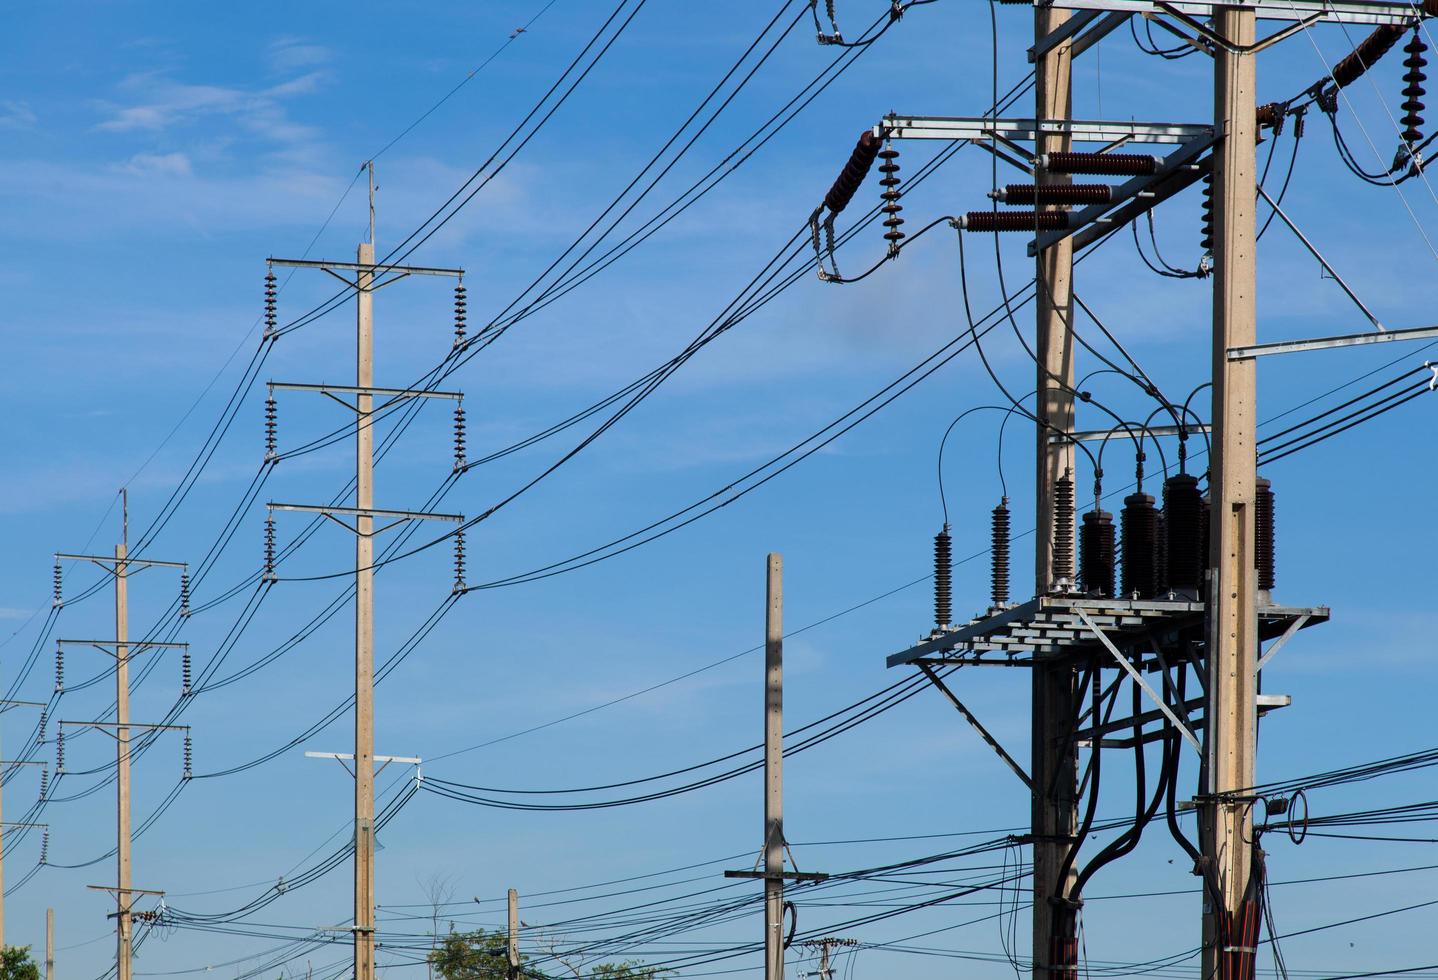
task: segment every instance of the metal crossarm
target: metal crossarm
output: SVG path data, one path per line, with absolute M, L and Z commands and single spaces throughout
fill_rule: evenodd
M 1033 141 L 1041 135 L 1064 135 L 1075 141 L 1107 144 L 1119 141 L 1135 144 L 1180 144 L 1204 137 L 1212 138 L 1214 131 L 1212 124 L 1153 123 L 1126 121 L 1003 119 L 988 117 L 944 117 L 889 114 L 874 129 L 875 136 L 887 136 L 894 139 L 987 140 L 994 137 L 1024 142 Z
M 419 389 L 391 388 L 363 386 L 269 382 L 268 387 L 273 390 L 316 392 L 326 394 L 362 394 L 409 398 L 410 397 L 436 398 L 454 400 L 461 400 L 464 395 L 460 392 L 434 391 Z
M 1348 334 L 1302 340 L 1284 341 L 1229 348 L 1227 354 L 1228 361 L 1234 361 L 1276 354 L 1288 353 L 1400 341 L 1410 341 L 1438 337 L 1438 325 L 1413 328 L 1393 329 L 1383 331 Z
M 419 519 L 427 519 L 454 522 L 463 522 L 463 515 L 352 507 L 291 504 L 270 502 L 266 506 L 273 510 L 280 510 L 323 514 L 327 516 L 337 514 L 356 517 L 387 518 L 400 520 Z
M 281 259 L 272 257 L 266 260 L 271 265 L 275 266 L 329 270 L 339 270 L 361 272 L 373 274 L 397 273 L 405 275 L 424 275 L 454 277 L 463 277 L 464 269 L 381 264 L 369 264 L 320 260 L 307 260 Z
M 1398 24 L 1410 22 L 1423 14 L 1413 4 L 1400 2 L 1372 2 L 1368 0 L 1262 0 L 1243 4 L 1244 8 L 1254 11 L 1258 19 L 1286 21 L 1295 21 L 1315 18 L 1322 21 L 1357 24 Z M 1109 11 L 1143 15 L 1162 14 L 1166 6 L 1194 17 L 1209 18 L 1223 4 L 1201 0 L 1177 0 L 1167 3 L 1144 0 L 1056 0 L 1048 3 L 1035 1 L 1034 7 L 1048 6 L 1085 11 Z
M 55 553 L 55 559 L 60 560 L 88 561 L 106 565 L 112 565 L 123 564 L 131 569 L 142 567 L 164 567 L 182 569 L 188 569 L 188 563 L 161 561 L 137 558 L 118 558 L 114 556 Z

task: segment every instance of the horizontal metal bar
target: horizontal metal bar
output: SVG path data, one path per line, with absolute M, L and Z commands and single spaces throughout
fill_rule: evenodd
M 93 890 L 99 890 L 118 893 L 139 894 L 162 896 L 166 894 L 164 890 L 154 890 L 138 888 L 101 885 L 87 885 L 86 887 Z
M 56 639 L 57 645 L 79 645 L 103 647 L 108 646 L 125 646 L 131 648 L 141 648 L 150 647 L 159 648 L 182 649 L 188 648 L 190 644 L 186 642 L 132 640 L 102 639 Z
M 56 553 L 54 557 L 58 560 L 77 560 L 109 563 L 114 564 L 122 563 L 129 566 L 168 567 L 172 568 L 187 569 L 189 563 L 161 561 L 137 558 L 129 558 L 119 559 L 112 555 L 101 556 L 61 553 Z
M 130 721 L 125 723 L 100 721 L 73 721 L 61 720 L 57 724 L 84 727 L 109 728 L 140 728 L 150 730 L 162 730 L 189 731 L 191 726 L 185 725 L 146 724 Z
M 463 392 L 430 391 L 418 389 L 384 388 L 380 387 L 319 384 L 305 384 L 274 382 L 268 382 L 268 387 L 272 390 L 301 391 L 331 394 L 367 394 L 371 395 L 436 398 L 458 400 L 463 399 Z
M 1438 325 L 1432 326 L 1340 335 L 1302 340 L 1276 342 L 1228 349 L 1227 356 L 1229 361 L 1234 361 L 1277 354 L 1400 341 L 1410 341 L 1438 337 Z
M 345 270 L 378 273 L 396 272 L 405 274 L 461 277 L 465 274 L 463 269 L 393 265 L 382 264 L 370 265 L 348 262 L 339 262 L 323 260 L 301 260 L 272 258 L 267 259 L 268 264 L 275 266 L 332 270 L 336 269 Z
M 0 760 L 0 766 L 14 766 L 37 765 L 43 766 L 48 765 L 48 761 L 44 760 Z
M 876 135 L 887 135 L 896 139 L 983 140 L 996 135 L 1012 140 L 1031 141 L 1042 135 L 1066 135 L 1074 141 L 1108 143 L 1121 138 L 1137 144 L 1179 144 L 1203 137 L 1213 137 L 1214 130 L 1212 124 L 1151 123 L 1127 121 L 1064 120 L 996 119 L 989 117 L 959 117 L 909 116 L 889 114 L 874 129 Z
M 1190 15 L 1207 18 L 1220 6 L 1240 6 L 1254 11 L 1258 19 L 1290 21 L 1302 20 L 1318 15 L 1322 21 L 1362 24 L 1394 24 L 1405 23 L 1420 15 L 1412 4 L 1401 2 L 1373 2 L 1369 0 L 1262 0 L 1239 5 L 1201 0 L 1176 0 L 1166 5 Z M 1047 3 L 1035 2 L 1035 6 L 1056 6 L 1066 9 L 1089 10 L 1105 10 L 1138 14 L 1163 12 L 1159 4 L 1148 0 L 1053 0 Z
M 304 755 L 310 758 L 320 758 L 353 761 L 354 757 L 353 753 L 318 752 L 306 751 Z M 422 764 L 422 759 L 417 757 L 405 757 L 382 755 L 373 755 L 372 760 L 379 762 L 392 762 L 413 764 L 417 765 Z
M 268 502 L 267 507 L 272 510 L 279 510 L 325 514 L 339 514 L 358 517 L 374 517 L 404 519 L 428 519 L 458 522 L 464 521 L 463 515 L 406 511 L 356 508 L 350 507 L 305 505 Z
M 1068 225 L 1064 230 L 1042 233 L 1028 246 L 1028 253 L 1032 255 L 1090 225 L 1101 221 L 1105 215 L 1166 179 L 1169 175 L 1193 164 L 1195 159 L 1214 144 L 1211 128 L 1208 132 L 1185 141 L 1183 146 L 1165 157 L 1154 174 L 1134 177 L 1115 188 L 1109 201 L 1093 205 L 1071 213 Z
M 8 827 L 31 828 L 43 828 L 48 829 L 49 823 L 18 822 L 0 821 L 0 826 Z
M 825 873 L 806 873 L 795 871 L 768 872 L 755 870 L 751 871 L 731 871 L 727 870 L 723 873 L 726 878 L 803 881 L 823 881 L 828 879 L 829 875 Z
M 0 699 L 0 708 L 14 706 L 46 707 L 47 702 L 37 702 L 20 700 Z
M 1137 439 L 1146 436 L 1176 436 L 1185 433 L 1211 433 L 1211 425 L 1196 423 L 1182 427 L 1172 425 L 1160 426 L 1149 426 L 1143 429 L 1117 428 L 1110 430 L 1093 430 L 1070 433 L 1066 435 L 1053 434 L 1048 437 L 1051 444 L 1064 444 L 1070 442 L 1081 442 L 1100 441 L 1109 437 L 1124 439 Z

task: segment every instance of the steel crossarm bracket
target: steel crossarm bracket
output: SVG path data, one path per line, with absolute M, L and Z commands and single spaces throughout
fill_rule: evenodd
M 1300 21 L 1315 17 L 1323 21 L 1359 24 L 1405 24 L 1424 15 L 1413 3 L 1378 0 L 1258 0 L 1242 4 L 1242 8 L 1254 10 L 1257 18 L 1265 20 Z M 1067 9 L 1112 11 L 1133 14 L 1160 13 L 1167 6 L 1194 17 L 1209 18 L 1220 6 L 1230 6 L 1214 0 L 1174 0 L 1168 4 L 1153 0 L 1035 0 L 1035 6 L 1055 6 Z
M 1258 194 L 1269 204 L 1273 211 L 1316 259 L 1379 332 L 1385 332 L 1386 328 L 1368 308 L 1351 288 L 1283 210 L 1259 183 L 1257 187 Z
M 1049 444 L 1065 444 L 1071 442 L 1101 441 L 1109 438 L 1128 439 L 1150 438 L 1154 437 L 1203 434 L 1211 432 L 1211 425 L 1195 423 L 1184 426 L 1168 425 L 1147 427 L 1137 432 L 1123 426 L 1108 430 L 1095 430 L 1049 435 Z
M 1069 228 L 1042 234 L 1029 244 L 1028 255 L 1035 255 L 1056 242 L 1068 237 L 1088 225 L 1096 223 L 1111 224 L 1113 219 L 1104 215 L 1132 199 L 1151 192 L 1152 187 L 1184 168 L 1195 166 L 1194 160 L 1216 142 L 1210 126 L 1204 133 L 1189 140 L 1177 150 L 1165 157 L 1155 174 L 1135 177 L 1114 188 L 1110 201 L 1090 206 L 1070 214 Z
M 399 520 L 424 519 L 445 521 L 458 523 L 464 520 L 462 515 L 438 513 L 332 506 L 290 504 L 270 502 L 266 505 L 271 509 L 322 514 L 326 516 L 337 514 L 357 517 L 388 518 Z
M 1046 54 L 1065 42 L 1070 41 L 1069 52 L 1070 58 L 1076 58 L 1128 19 L 1132 15 L 1125 12 L 1112 12 L 1105 14 L 1095 8 L 1071 18 L 1060 27 L 1038 41 L 1027 50 L 1028 63 L 1035 63 Z
M 1151 700 L 1176 727 L 1179 732 L 1201 756 L 1202 750 L 1197 738 L 1172 709 L 1158 694 L 1141 674 L 1117 648 L 1106 634 L 1093 621 L 1082 607 L 1076 605 L 1071 608 L 1094 635 L 1108 650 L 1118 663 Z
M 1330 336 L 1305 340 L 1283 341 L 1228 349 L 1227 358 L 1232 361 L 1269 355 L 1400 341 L 1410 341 L 1438 337 L 1438 325 L 1430 326 Z
M 324 394 L 333 398 L 336 394 L 349 395 L 376 395 L 391 398 L 391 403 L 408 398 L 435 398 L 459 401 L 463 399 L 463 393 L 457 392 L 396 388 L 324 384 L 308 384 L 276 382 L 270 381 L 267 386 L 270 390 L 314 392 Z M 345 407 L 356 410 L 355 406 L 336 398 Z
M 121 559 L 114 556 L 56 553 L 54 557 L 58 560 L 90 561 L 103 566 L 114 566 L 123 563 L 127 568 L 152 567 L 163 567 L 183 569 L 187 569 L 189 564 L 182 562 L 170 562 L 128 557 Z
M 1211 124 L 1152 123 L 1127 121 L 1005 119 L 989 117 L 944 117 L 889 114 L 874 129 L 874 135 L 896 139 L 983 140 L 995 139 L 1033 142 L 1039 135 L 1066 135 L 1076 142 L 1109 143 L 1119 140 L 1140 144 L 1185 144 L 1202 137 L 1212 138 L 1214 130 Z
M 1283 634 L 1271 644 L 1257 663 L 1256 671 L 1261 671 L 1264 667 L 1298 631 L 1306 625 L 1311 616 L 1305 614 L 1297 617 L 1291 622 Z
M 919 667 L 931 683 L 943 694 L 980 736 L 998 755 L 1005 764 L 1013 771 L 1029 790 L 1033 790 L 1032 779 L 956 696 L 928 664 L 920 663 Z
M 286 267 L 317 269 L 328 271 L 340 270 L 370 273 L 376 275 L 387 273 L 398 273 L 406 275 L 427 275 L 459 278 L 464 275 L 464 269 L 381 264 L 372 265 L 350 262 L 340 262 L 323 260 L 283 259 L 271 257 L 266 260 L 270 265 Z

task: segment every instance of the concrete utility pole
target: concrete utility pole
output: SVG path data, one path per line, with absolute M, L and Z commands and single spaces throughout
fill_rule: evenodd
M 769 553 L 766 562 L 765 671 L 764 700 L 764 836 L 761 858 L 763 870 L 743 871 L 725 871 L 727 878 L 758 878 L 764 881 L 764 980 L 784 980 L 783 912 L 784 906 L 784 881 L 823 881 L 828 874 L 785 870 L 786 842 L 783 825 L 783 670 L 783 560 L 781 554 Z
M 784 849 L 786 844 L 783 827 L 783 723 L 783 560 L 781 555 L 771 552 L 767 557 L 765 655 L 764 732 L 765 757 L 764 768 L 765 795 L 764 812 L 765 980 L 783 980 L 784 968 L 783 932 Z
M 371 423 L 373 371 L 373 285 L 374 244 L 372 240 L 357 247 L 357 263 L 364 268 L 357 272 L 356 365 L 356 497 L 355 560 L 355 755 L 354 972 L 355 980 L 371 980 L 374 976 L 374 831 L 373 598 L 373 518 L 367 512 L 373 505 L 373 427 Z
M 1231 953 L 1228 923 L 1238 922 L 1244 907 L 1251 871 L 1252 805 L 1225 795 L 1245 790 L 1255 783 L 1256 727 L 1257 588 L 1254 544 L 1256 367 L 1254 359 L 1229 360 L 1228 348 L 1253 345 L 1256 335 L 1256 194 L 1255 53 L 1243 49 L 1255 42 L 1256 15 L 1252 8 L 1215 8 L 1214 27 L 1228 44 L 1215 46 L 1215 128 L 1220 137 L 1213 165 L 1214 219 L 1212 452 L 1210 486 L 1211 518 L 1206 730 L 1206 785 L 1203 789 L 1201 849 L 1216 878 L 1223 908 L 1215 909 L 1205 900 L 1203 975 L 1214 976 Z
M 152 641 L 130 642 L 128 626 L 128 578 L 131 568 L 164 567 L 180 569 L 182 578 L 181 615 L 187 614 L 188 565 L 184 563 L 130 558 L 128 552 L 128 493 L 122 488 L 122 541 L 115 546 L 114 557 L 58 554 L 55 559 L 93 562 L 111 573 L 114 579 L 115 595 L 115 635 L 113 640 L 57 640 L 57 646 L 74 645 L 92 647 L 111 653 L 115 662 L 115 682 L 116 716 L 114 722 L 98 721 L 89 722 L 61 721 L 58 726 L 88 727 L 111 733 L 116 741 L 116 880 L 115 886 L 89 886 L 112 892 L 116 897 L 117 980 L 131 980 L 134 897 L 139 894 L 160 895 L 158 891 L 134 888 L 132 884 L 131 769 L 130 733 L 134 727 L 152 731 L 184 731 L 188 740 L 188 726 L 161 725 L 136 723 L 130 719 L 128 658 L 132 649 L 186 649 L 188 644 Z M 189 776 L 187 742 L 185 776 Z
M 1073 730 L 1075 669 L 1071 663 L 1035 664 L 1031 672 L 1031 771 L 1032 775 L 1031 828 L 1033 862 L 1032 953 L 1034 980 L 1047 980 L 1059 944 L 1076 944 L 1072 914 L 1058 914 L 1073 877 L 1072 867 L 1066 881 L 1057 880 L 1077 827 L 1077 749 L 1065 735 Z M 1062 582 L 1054 564 L 1054 503 L 1056 482 L 1073 472 L 1074 445 L 1050 439 L 1057 432 L 1074 431 L 1074 343 L 1072 329 L 1073 239 L 1064 237 L 1036 254 L 1036 334 L 1037 370 L 1035 595 L 1046 595 L 1073 582 Z M 1072 43 L 1066 40 L 1038 58 L 1035 64 L 1035 111 L 1037 119 L 1064 120 L 1071 118 Z M 1050 6 L 1035 6 L 1035 41 L 1041 41 L 1069 21 L 1070 11 Z M 1037 136 L 1034 149 L 1037 155 L 1070 150 L 1072 142 L 1067 133 Z M 1038 171 L 1038 183 L 1069 183 L 1068 176 Z
M 54 908 L 47 908 L 46 913 L 45 979 L 46 980 L 54 980 Z
M 356 362 L 354 386 L 271 383 L 270 390 L 310 391 L 353 396 L 352 408 L 356 419 L 355 449 L 356 507 L 326 507 L 269 503 L 269 509 L 321 513 L 353 531 L 355 538 L 355 610 L 354 633 L 355 661 L 354 817 L 354 980 L 375 980 L 375 892 L 374 753 L 374 539 L 377 534 L 408 520 L 431 519 L 462 523 L 461 515 L 378 510 L 373 507 L 373 396 L 384 395 L 388 402 L 418 397 L 460 400 L 460 393 L 412 389 L 375 388 L 373 382 L 373 292 L 389 283 L 410 275 L 463 277 L 463 270 L 375 264 L 374 167 L 369 160 L 369 241 L 358 245 L 355 263 L 270 259 L 270 265 L 322 269 L 338 275 L 340 271 L 352 272 L 356 301 Z M 376 531 L 373 521 L 376 517 L 390 521 Z
M 509 978 L 518 978 L 521 963 L 519 951 L 519 917 L 518 894 L 516 889 L 510 888 L 507 894 L 507 954 L 508 974 Z

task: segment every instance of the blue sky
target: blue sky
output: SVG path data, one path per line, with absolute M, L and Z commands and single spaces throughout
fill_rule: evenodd
M 378 243 L 383 254 L 458 189 L 551 84 L 613 8 L 591 0 L 507 0 L 466 6 L 74 4 L 12 9 L 0 71 L 0 269 L 10 463 L 0 496 L 8 559 L 0 573 L 0 680 L 31 701 L 50 697 L 54 637 L 100 636 L 113 628 L 105 593 L 67 605 L 44 637 L 53 552 L 111 549 L 119 531 L 116 488 L 129 486 L 132 540 L 153 521 L 211 431 L 257 345 L 266 256 L 351 257 L 368 221 L 358 169 L 497 51 L 497 56 L 378 159 Z M 759 740 L 762 616 L 764 553 L 785 554 L 788 623 L 807 625 L 921 578 L 941 515 L 934 470 L 940 435 L 961 410 L 1003 400 L 968 351 L 859 426 L 752 494 L 675 533 L 585 570 L 465 596 L 378 688 L 377 752 L 426 757 L 425 775 L 476 785 L 539 789 L 625 781 L 723 755 Z M 783 130 L 680 218 L 578 289 L 525 319 L 444 383 L 465 393 L 471 459 L 514 443 L 628 384 L 680 351 L 801 227 L 863 131 L 888 111 L 977 116 L 990 102 L 992 51 L 988 9 L 950 0 L 914 9 Z M 703 350 L 590 448 L 468 534 L 469 582 L 500 580 L 595 547 L 709 495 L 839 417 L 965 330 L 954 235 L 941 228 L 859 285 L 829 286 L 809 275 Z M 1422 399 L 1271 467 L 1279 500 L 1279 598 L 1334 607 L 1333 622 L 1290 644 L 1264 678 L 1295 705 L 1264 722 L 1260 774 L 1274 780 L 1432 745 L 1427 689 L 1434 652 L 1431 401 Z M 619 195 L 781 7 L 777 0 L 700 5 L 649 0 L 601 62 L 510 165 L 412 257 L 421 264 L 464 267 L 472 328 L 497 315 Z M 754 774 L 689 794 L 630 807 L 563 813 L 495 811 L 420 793 L 380 833 L 382 928 L 421 934 L 427 881 L 445 880 L 455 902 L 440 923 L 498 925 L 506 887 L 526 895 L 732 858 L 657 880 L 703 879 L 661 891 L 534 910 L 533 925 L 723 885 L 722 867 L 749 865 L 761 839 L 760 784 Z M 911 859 L 1020 828 L 1028 814 L 1019 786 L 934 692 L 925 692 L 786 765 L 788 831 L 802 869 L 838 872 Z M 345 772 L 302 752 L 349 750 L 349 715 L 260 767 L 191 782 L 135 848 L 135 882 L 191 913 L 235 908 L 340 846 L 351 790 Z M 241 676 L 186 703 L 199 776 L 270 754 L 343 700 L 352 685 L 348 607 L 263 668 L 246 674 L 342 591 L 343 580 L 280 581 L 246 620 L 247 588 L 184 624 L 198 669 L 226 649 L 212 680 Z M 1324 119 L 1311 112 L 1285 208 L 1388 327 L 1432 321 L 1438 197 L 1428 181 L 1369 188 L 1342 170 Z M 262 466 L 264 380 L 350 383 L 353 330 L 349 306 L 281 338 L 195 484 L 145 554 L 198 563 Z M 1208 285 L 1153 277 L 1121 235 L 1080 266 L 1078 291 L 1171 397 L 1185 396 L 1208 375 Z M 928 586 L 920 583 L 792 639 L 787 646 L 787 714 L 794 729 L 901 679 L 883 660 L 929 629 Z M 1146 58 L 1120 30 L 1075 69 L 1075 115 L 1204 122 L 1212 116 L 1207 63 Z M 807 15 L 628 219 L 621 238 L 715 165 L 839 54 L 814 42 Z M 336 927 L 350 915 L 347 864 L 255 914 L 257 937 L 180 930 L 148 939 L 135 964 L 140 976 L 257 969 L 277 927 Z M 983 893 L 854 931 L 871 944 L 947 929 L 909 944 L 972 952 L 977 962 L 870 948 L 855 954 L 854 975 L 1007 977 L 997 896 Z M 42 944 L 44 908 L 54 906 L 63 974 L 99 976 L 113 957 L 107 899 L 84 888 L 114 876 L 109 860 L 81 868 L 46 867 L 7 899 L 8 941 Z M 1261 340 L 1362 330 L 1359 313 L 1278 223 L 1261 243 Z M 1433 355 L 1415 344 L 1272 358 L 1260 364 L 1262 420 L 1323 394 L 1308 413 L 1410 367 Z M 414 277 L 377 294 L 376 384 L 406 385 L 444 357 L 451 342 L 449 283 Z M 193 599 L 211 602 L 259 567 L 265 500 L 320 502 L 343 488 L 353 457 L 344 444 L 279 463 Z M 1094 961 L 1143 961 L 1197 945 L 1197 893 L 1090 901 L 1086 953 Z M 1418 910 L 1288 940 L 1289 967 L 1338 973 L 1432 961 Z M 955 428 L 944 465 L 958 556 L 981 552 L 998 495 L 998 413 L 980 412 Z M 1275 915 L 1288 932 L 1427 900 L 1438 877 L 1431 871 L 1278 888 Z M 377 651 L 389 657 L 450 594 L 450 549 L 439 545 L 378 575 Z M 376 472 L 378 507 L 420 508 L 450 472 L 449 417 L 427 406 Z M 1270 841 L 1275 882 L 1433 864 L 1430 845 L 1312 838 L 1301 847 Z M 1401 84 L 1397 53 L 1350 89 L 1339 119 L 1366 167 L 1391 159 Z M 441 507 L 475 516 L 531 480 L 590 430 L 580 427 L 466 474 Z M 1364 31 L 1325 25 L 1263 55 L 1259 100 L 1286 98 L 1317 79 Z M 114 845 L 111 789 L 47 807 L 52 865 L 91 862 Z M 910 228 L 987 204 L 991 161 L 967 149 L 904 199 Z M 1133 856 L 1096 877 L 1092 897 L 1193 889 L 1183 858 L 1158 827 Z M 962 678 L 962 695 L 1020 759 L 1028 754 L 1026 679 L 1001 673 Z M 1315 813 L 1422 800 L 1430 795 L 1421 772 L 1314 795 Z M 282 451 L 342 425 L 342 410 L 318 396 L 285 393 L 279 403 Z M 179 779 L 181 747 L 172 735 L 135 765 L 136 822 L 150 814 Z M 1199 258 L 1196 190 L 1158 211 L 1156 236 L 1170 262 L 1191 267 Z M 350 562 L 350 539 L 334 527 L 318 531 L 281 569 L 286 579 L 340 574 Z M 1027 427 L 1012 423 L 1001 456 L 1018 531 L 1031 527 Z M 1000 91 L 1023 77 L 1031 21 L 1022 7 L 997 10 Z M 895 898 L 870 882 L 856 899 L 799 898 L 803 929 L 849 920 Z M 137 721 L 164 715 L 179 695 L 179 662 L 162 653 L 133 696 Z M 132 583 L 132 631 L 148 631 L 175 597 L 171 573 L 155 570 Z M 986 311 L 1001 298 L 992 242 L 971 238 L 965 260 L 974 307 Z M 985 350 L 1011 391 L 1032 385 L 1033 365 L 1002 324 Z M 333 294 L 329 277 L 308 271 L 282 281 L 281 323 Z M 1121 415 L 1145 417 L 1153 404 L 1111 373 L 1088 385 Z M 758 913 L 680 938 L 716 948 L 759 937 Z M 956 608 L 976 612 L 987 600 L 985 560 L 957 570 Z M 67 692 L 56 717 L 97 718 L 109 705 L 108 685 Z M 110 744 L 94 734 L 66 740 L 67 770 L 103 766 Z M 844 272 L 863 270 L 883 254 L 877 226 L 839 252 Z M 537 732 L 505 738 L 733 656 L 721 666 Z M 6 883 L 15 884 L 40 858 L 34 835 L 6 846 Z M 1021 240 L 1002 241 L 1002 270 L 1012 292 L 1030 277 Z M 6 815 L 22 812 L 39 788 L 33 770 L 6 779 Z M 888 4 L 840 0 L 840 25 L 852 37 Z M 99 672 L 98 655 L 76 648 L 66 658 L 67 687 Z M 31 733 L 32 716 L 3 715 L 5 757 Z M 993 873 L 1001 853 L 964 859 L 943 880 Z M 1106 489 L 1130 479 L 1132 450 L 1112 445 Z M 287 964 L 294 971 L 343 961 L 338 945 Z M 901 164 L 912 175 L 936 147 L 905 144 Z M 811 842 L 967 833 L 970 837 L 823 845 Z M 699 968 L 758 975 L 754 956 Z M 1105 789 L 1105 813 L 1125 812 L 1123 783 Z M 74 597 L 98 579 L 76 567 L 64 587 Z M 73 774 L 56 795 L 84 792 L 98 777 Z M 1289 132 L 1276 149 L 1272 187 L 1286 168 Z M 1017 581 L 1028 582 L 1026 541 L 1017 542 Z M 534 941 L 581 936 L 556 925 Z M 282 543 L 303 525 L 282 515 Z M 393 953 L 388 971 L 418 976 Z

